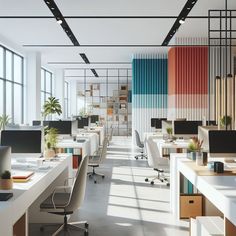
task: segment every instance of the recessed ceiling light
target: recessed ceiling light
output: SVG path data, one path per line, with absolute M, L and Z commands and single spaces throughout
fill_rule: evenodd
M 57 22 L 58 24 L 62 24 L 62 20 L 60 19 L 58 19 Z
M 184 24 L 185 22 L 185 20 L 184 19 L 180 19 L 179 22 L 180 24 Z

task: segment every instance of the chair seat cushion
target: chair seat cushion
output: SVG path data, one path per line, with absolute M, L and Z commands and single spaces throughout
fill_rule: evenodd
M 69 202 L 70 194 L 71 193 L 66 193 L 62 192 L 64 193 L 55 193 L 54 197 L 54 201 L 56 208 L 64 208 L 65 205 Z M 50 195 L 45 201 L 41 203 L 40 208 L 43 209 L 54 209 L 53 203 L 52 200 L 52 195 Z

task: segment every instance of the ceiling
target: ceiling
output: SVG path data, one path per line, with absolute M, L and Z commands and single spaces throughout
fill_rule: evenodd
M 62 0 L 54 0 L 78 41 L 83 46 L 74 47 L 64 31 L 54 18 L 19 18 L 29 16 L 53 16 L 51 12 L 43 0 L 0 0 L 0 16 L 20 16 L 17 18 L 0 18 L 0 34 L 19 45 L 25 50 L 41 51 L 42 55 L 42 63 L 49 68 L 73 68 L 72 71 L 76 68 L 131 68 L 132 55 L 142 53 L 153 54 L 167 51 L 169 47 L 148 47 L 148 45 L 161 45 L 175 21 L 174 17 L 178 16 L 187 0 L 121 0 L 117 1 L 113 0 L 72 0 L 68 1 Z M 207 37 L 208 33 L 208 18 L 188 18 L 185 23 L 180 28 L 170 42 L 170 45 L 175 43 L 175 37 Z M 225 0 L 198 0 L 198 1 L 188 16 L 208 16 L 208 9 L 224 9 Z M 128 19 L 118 18 L 66 18 L 66 16 L 156 16 L 171 16 L 167 18 L 143 19 L 137 18 Z M 91 64 L 86 66 L 78 53 L 85 53 Z M 228 0 L 228 9 L 236 9 L 236 0 Z M 145 45 L 145 47 L 140 46 L 132 47 L 122 47 L 118 45 Z M 117 45 L 110 48 L 109 45 Z M 236 26 L 236 17 L 234 20 Z

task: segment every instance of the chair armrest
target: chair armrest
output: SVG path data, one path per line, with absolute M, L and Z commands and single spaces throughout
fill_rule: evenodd
M 56 206 L 54 200 L 55 193 L 58 191 L 56 190 L 65 189 L 63 190 L 71 188 L 70 186 L 58 186 L 56 187 L 55 187 L 53 192 L 52 195 L 51 199 L 53 204 L 54 209 L 56 209 Z M 65 206 L 68 204 L 64 205 Z

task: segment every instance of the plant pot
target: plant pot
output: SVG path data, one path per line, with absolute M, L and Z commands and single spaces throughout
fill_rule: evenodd
M 194 162 L 196 159 L 196 152 L 189 152 L 188 155 L 189 155 L 189 159 L 193 160 Z
M 203 166 L 204 165 L 203 160 L 203 152 L 201 151 L 197 151 L 196 154 L 196 165 L 201 166 Z
M 9 190 L 13 188 L 13 179 L 12 178 L 10 179 L 0 179 L 0 189 L 3 190 Z
M 50 159 L 56 156 L 55 150 L 53 149 L 48 149 L 44 151 L 44 156 L 46 159 Z

